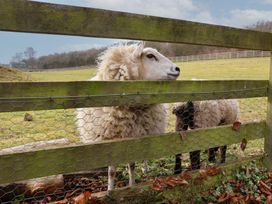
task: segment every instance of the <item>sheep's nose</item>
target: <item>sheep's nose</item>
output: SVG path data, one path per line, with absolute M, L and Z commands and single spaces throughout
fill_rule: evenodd
M 179 67 L 175 67 L 175 71 L 180 72 L 180 68 Z

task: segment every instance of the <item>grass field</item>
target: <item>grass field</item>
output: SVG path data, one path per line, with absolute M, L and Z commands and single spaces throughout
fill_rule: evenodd
M 221 79 L 268 79 L 269 65 L 269 57 L 265 58 L 254 58 L 232 59 L 217 60 L 199 61 L 191 62 L 177 63 L 181 69 L 182 73 L 178 80 L 203 79 L 211 79 L 209 80 Z M 96 73 L 96 69 L 94 67 L 90 67 L 90 69 L 72 70 L 58 71 L 36 72 L 31 72 L 30 74 L 33 80 L 42 81 L 74 81 L 87 80 Z
M 41 111 L 29 112 L 33 115 L 34 120 L 30 122 L 24 121 L 24 116 L 25 112 L 7 113 L 0 113 L 0 149 L 32 142 L 36 141 L 57 139 L 67 137 L 71 143 L 75 143 L 79 142 L 78 134 L 75 125 L 74 109 L 69 109 L 67 110 L 61 110 Z M 178 80 L 203 79 L 268 79 L 269 62 L 269 58 L 252 58 L 248 59 L 243 59 L 216 60 L 178 63 L 181 68 L 182 73 Z M 32 81 L 72 81 L 87 80 L 95 74 L 96 70 L 94 67 L 89 69 L 53 71 L 41 72 L 33 72 L 29 73 Z M 241 114 L 241 122 L 265 119 L 266 107 L 266 99 L 262 98 L 255 99 L 244 99 L 240 100 Z M 169 131 L 174 131 L 174 119 L 173 115 L 169 113 Z M 258 148 L 262 146 L 262 141 L 258 141 Z M 256 144 L 251 147 L 255 150 Z

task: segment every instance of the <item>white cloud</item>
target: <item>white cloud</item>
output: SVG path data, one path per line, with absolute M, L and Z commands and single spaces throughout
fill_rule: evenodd
M 247 26 L 252 25 L 259 21 L 271 21 L 272 19 L 272 11 L 268 11 L 251 9 L 243 10 L 239 9 L 235 9 L 235 10 L 230 11 L 229 17 L 222 20 L 223 24 L 231 26 L 239 27 L 243 27 Z
M 91 7 L 106 9 L 111 10 L 123 11 L 133 13 L 165 17 L 172 18 L 190 20 L 197 20 L 203 22 L 212 22 L 212 17 L 208 10 L 203 10 L 205 9 L 199 7 L 195 4 L 194 4 L 193 0 L 156 0 L 158 1 L 150 0 L 135 0 L 131 1 L 125 0 L 103 0 L 105 1 L 97 0 L 85 0 L 86 4 Z
M 262 0 L 259 2 L 267 4 L 272 4 L 272 0 Z
M 91 43 L 90 44 L 86 43 L 81 43 L 77 44 L 68 44 L 61 46 L 58 50 L 58 51 L 63 52 L 75 51 L 86 50 L 94 48 L 102 47 L 103 46 L 99 44 L 95 44 Z
M 86 50 L 94 48 L 98 48 L 103 47 L 109 45 L 111 45 L 118 42 L 119 43 L 125 42 L 128 40 L 120 40 L 122 39 L 117 40 L 113 39 L 114 40 L 108 39 L 106 40 L 100 40 L 100 43 L 92 42 L 94 43 L 78 43 L 64 44 L 63 46 L 59 47 L 57 51 L 60 52 L 78 51 Z

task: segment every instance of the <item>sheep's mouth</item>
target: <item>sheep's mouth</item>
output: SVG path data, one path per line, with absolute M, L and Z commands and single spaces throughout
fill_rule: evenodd
M 166 74 L 168 75 L 168 79 L 176 79 L 180 74 L 179 73 L 175 74 L 171 73 Z

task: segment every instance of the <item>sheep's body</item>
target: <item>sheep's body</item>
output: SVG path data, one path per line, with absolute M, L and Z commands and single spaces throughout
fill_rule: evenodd
M 127 106 L 109 107 L 81 108 L 76 110 L 77 118 L 77 124 L 80 134 L 81 141 L 85 143 L 122 138 L 137 137 L 148 135 L 159 134 L 164 133 L 166 126 L 166 110 L 163 104 L 158 104 L 154 105 L 141 105 Z M 101 56 L 100 55 L 97 75 L 90 80 L 149 80 L 176 79 L 179 75 L 179 68 L 168 59 L 152 48 L 143 48 L 143 45 L 125 45 L 108 48 Z M 108 189 L 112 191 L 114 184 L 115 170 L 116 170 L 114 166 L 109 166 L 109 180 Z M 129 163 L 129 182 L 132 186 L 134 182 L 134 163 Z
M 193 102 L 194 109 L 193 118 L 194 128 L 201 128 L 214 127 L 220 125 L 232 124 L 234 122 L 239 119 L 239 108 L 238 101 L 234 99 L 226 99 L 224 100 L 217 100 L 201 101 L 197 101 Z M 176 124 L 177 130 L 182 130 L 183 125 L 185 124 L 181 121 L 183 117 L 177 117 L 177 120 Z M 181 106 L 185 107 L 187 103 L 179 103 L 175 105 L 175 108 L 181 107 Z
M 212 127 L 223 125 L 231 124 L 239 119 L 239 105 L 237 99 L 226 99 L 222 100 L 198 101 L 195 102 L 179 103 L 174 106 L 173 112 L 176 116 L 176 130 L 181 131 L 185 130 L 189 127 L 192 129 Z M 196 169 L 200 167 L 200 151 L 195 151 L 190 153 L 191 164 L 193 169 Z M 219 148 L 218 147 L 214 148 L 209 148 L 209 161 L 215 162 L 215 151 Z M 221 149 L 221 163 L 225 162 L 226 146 L 222 146 Z M 175 173 L 177 173 L 181 171 L 179 162 L 181 162 L 177 156 L 176 161 Z
M 84 142 L 95 142 L 105 140 L 115 139 L 119 138 L 137 137 L 146 135 L 159 134 L 164 133 L 166 125 L 166 111 L 164 106 L 159 104 L 159 105 L 140 106 L 126 107 L 112 107 L 90 108 L 78 109 L 77 118 L 78 118 L 77 122 L 79 127 L 81 140 Z

